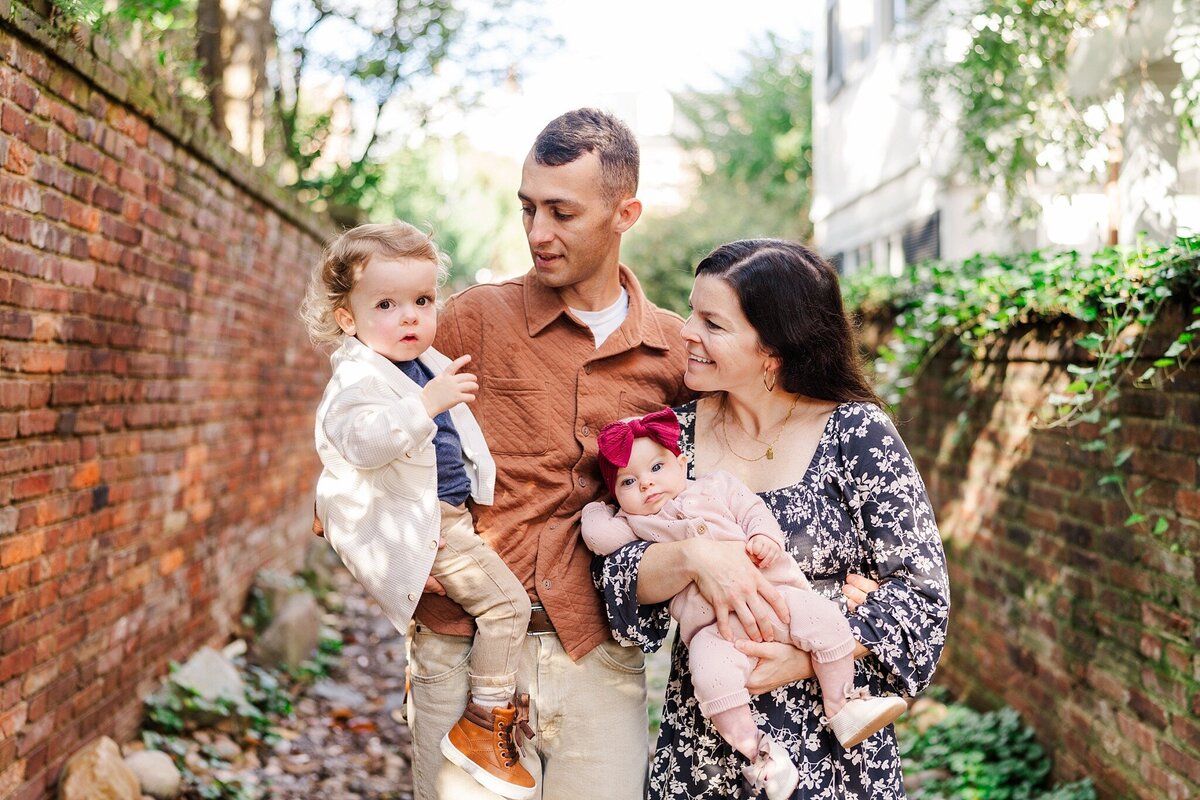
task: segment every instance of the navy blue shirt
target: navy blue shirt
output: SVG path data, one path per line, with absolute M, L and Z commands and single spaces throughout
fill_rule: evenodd
M 470 495 L 470 482 L 465 470 L 460 438 L 453 424 L 449 412 L 445 411 L 433 418 L 437 426 L 434 442 L 436 452 L 438 497 L 442 501 L 455 506 L 462 505 Z M 392 362 L 406 375 L 420 386 L 424 387 L 433 377 L 428 368 L 416 360 Z

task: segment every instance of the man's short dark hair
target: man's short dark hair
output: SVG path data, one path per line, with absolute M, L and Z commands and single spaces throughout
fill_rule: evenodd
M 633 134 L 625 123 L 609 113 L 592 108 L 582 108 L 565 113 L 552 121 L 538 134 L 533 147 L 534 160 L 539 164 L 546 166 L 560 166 L 575 161 L 586 153 L 596 152 L 600 158 L 603 196 L 614 204 L 620 199 L 636 196 L 640 165 L 639 149 Z

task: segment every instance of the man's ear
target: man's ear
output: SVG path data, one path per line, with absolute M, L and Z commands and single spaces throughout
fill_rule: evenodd
M 642 202 L 633 196 L 619 201 L 614 211 L 614 229 L 616 233 L 623 234 L 639 219 L 642 212 Z
M 351 336 L 355 336 L 356 328 L 354 318 L 351 312 L 342 306 L 333 310 L 334 319 L 342 330 L 344 334 Z

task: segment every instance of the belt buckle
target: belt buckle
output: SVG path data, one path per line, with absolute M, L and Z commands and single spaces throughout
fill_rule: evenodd
M 526 635 L 539 637 L 544 636 L 555 635 L 555 631 L 548 615 L 543 606 L 540 602 L 531 603 L 531 612 L 530 623 Z M 544 617 L 546 629 L 538 630 L 533 629 L 533 621 L 535 616 L 539 616 Z

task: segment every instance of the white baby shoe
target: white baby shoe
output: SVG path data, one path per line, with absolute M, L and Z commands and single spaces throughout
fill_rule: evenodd
M 747 766 L 743 768 L 743 776 L 755 791 L 765 790 L 767 800 L 789 800 L 796 788 L 799 778 L 797 769 L 783 746 L 767 734 L 763 734 L 760 739 L 756 758 Z
M 853 747 L 894 721 L 907 710 L 907 703 L 903 698 L 895 696 L 877 697 L 867 696 L 849 699 L 843 707 L 828 723 L 844 749 Z

